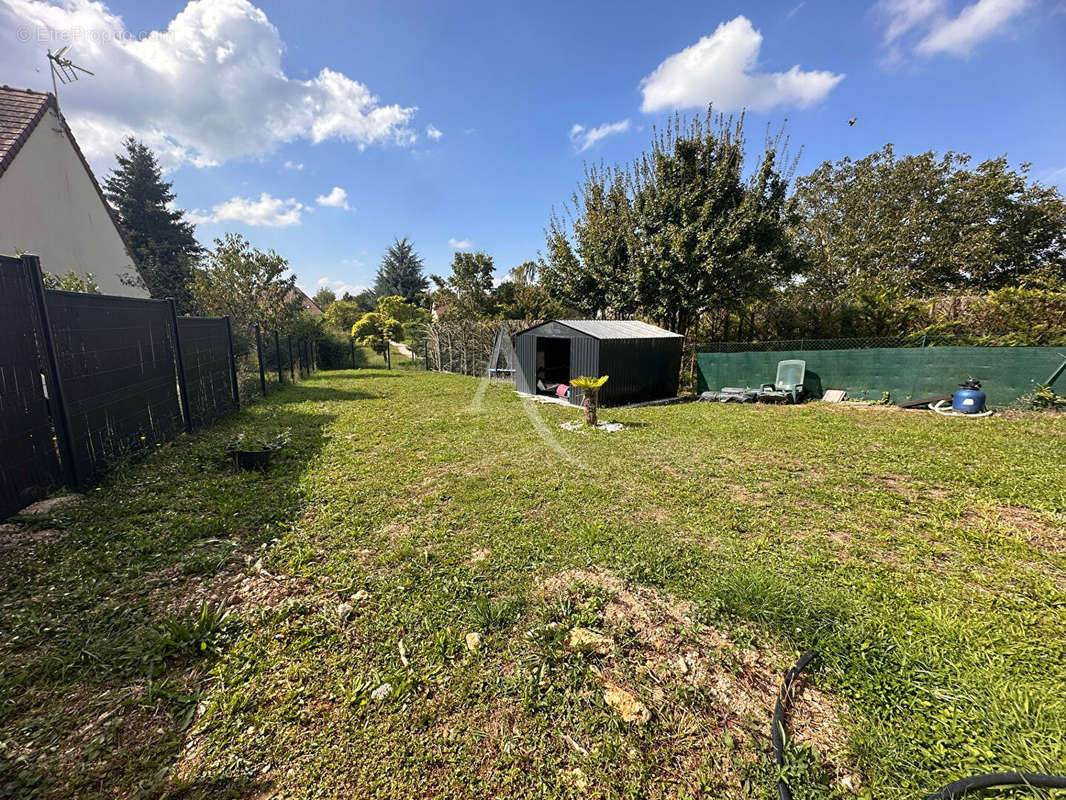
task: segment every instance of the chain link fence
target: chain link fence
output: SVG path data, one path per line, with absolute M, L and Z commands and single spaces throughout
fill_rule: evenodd
M 527 320 L 503 320 L 483 321 L 464 320 L 436 323 L 427 327 L 423 346 L 427 369 L 478 377 L 485 375 L 488 370 L 505 368 L 497 346 L 501 333 L 510 337 L 537 324 L 541 321 Z M 513 377 L 509 372 L 496 372 L 497 377 Z
M 825 339 L 802 339 L 744 342 L 705 342 L 692 345 L 692 351 L 699 353 L 727 353 L 750 352 L 797 351 L 843 350 L 880 348 L 923 347 L 932 344 L 923 333 L 891 336 Z

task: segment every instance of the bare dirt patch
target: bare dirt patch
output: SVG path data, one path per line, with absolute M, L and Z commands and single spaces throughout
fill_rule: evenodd
M 1027 508 L 1014 506 L 1005 506 L 997 509 L 996 514 L 999 521 L 1022 533 L 1031 545 L 1040 549 L 1058 553 L 1066 552 L 1066 519 L 1059 519 L 1057 524 L 1050 521 L 1047 516 Z
M 81 500 L 83 496 L 79 494 L 68 494 L 44 499 L 34 503 L 18 512 L 23 515 L 41 515 L 48 514 L 54 511 L 77 503 Z
M 65 535 L 62 531 L 53 529 L 37 530 L 28 530 L 16 525 L 1 525 L 0 530 L 0 554 L 22 547 L 30 546 L 59 540 Z
M 313 583 L 299 578 L 272 574 L 254 567 L 250 571 L 236 570 L 223 571 L 211 576 L 186 576 L 181 573 L 181 566 L 177 565 L 157 573 L 154 577 L 158 587 L 152 592 L 158 599 L 160 608 L 166 613 L 179 613 L 201 602 L 212 604 L 225 603 L 230 609 L 245 610 L 256 608 L 276 610 L 289 600 L 307 598 L 313 594 Z
M 624 691 L 627 709 L 632 702 L 638 710 L 628 715 L 634 725 L 651 719 L 664 731 L 657 746 L 662 747 L 664 767 L 680 785 L 711 753 L 722 769 L 722 779 L 727 783 L 739 780 L 737 756 L 749 764 L 768 755 L 770 744 L 770 720 L 783 672 L 794 658 L 770 644 L 745 645 L 732 641 L 726 633 L 697 620 L 694 605 L 650 588 L 632 586 L 606 571 L 570 570 L 542 580 L 537 589 L 542 596 L 578 603 L 599 598 L 601 627 L 596 632 L 613 640 L 614 645 L 594 669 L 606 692 L 618 701 Z M 847 758 L 846 739 L 839 717 L 847 708 L 826 692 L 806 684 L 792 704 L 790 726 L 796 741 L 812 745 L 831 780 L 842 788 L 856 792 L 863 782 Z M 638 711 L 647 708 L 647 717 Z

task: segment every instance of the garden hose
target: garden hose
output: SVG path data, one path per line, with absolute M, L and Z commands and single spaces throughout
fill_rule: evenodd
M 929 404 L 928 408 L 941 416 L 945 416 L 975 418 L 982 418 L 990 416 L 994 413 L 992 408 L 979 413 L 974 413 L 955 411 L 951 409 L 951 406 L 945 406 L 948 400 L 943 400 L 933 404 Z
M 998 787 L 1017 786 L 1050 789 L 1066 789 L 1066 776 L 1019 772 L 1003 772 L 977 775 L 955 781 L 927 796 L 926 800 L 957 800 L 969 792 Z M 801 673 L 815 656 L 815 651 L 806 651 L 795 665 L 785 672 L 781 689 L 777 697 L 771 723 L 774 762 L 783 773 L 785 766 L 785 736 L 784 717 L 787 703 L 791 698 L 792 688 Z M 779 777 L 777 782 L 778 800 L 793 800 L 792 791 L 783 777 Z
M 785 705 L 790 698 L 793 685 L 801 673 L 815 656 L 815 652 L 811 650 L 804 653 L 795 665 L 785 672 L 781 689 L 777 697 L 771 723 L 772 731 L 773 757 L 779 769 L 783 770 L 785 766 L 785 730 L 784 725 Z M 792 791 L 783 777 L 779 777 L 777 783 L 778 796 L 779 800 L 792 800 Z
M 925 800 L 952 800 L 963 797 L 967 792 L 996 787 L 1016 786 L 1051 789 L 1066 789 L 1066 776 L 1058 776 L 1042 774 L 1018 772 L 1002 772 L 978 775 L 953 782 L 928 796 Z

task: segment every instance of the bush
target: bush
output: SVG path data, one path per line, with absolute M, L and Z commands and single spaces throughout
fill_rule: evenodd
M 325 370 L 348 369 L 352 368 L 352 349 L 350 339 L 345 335 L 332 331 L 323 331 L 316 343 L 319 369 Z M 367 366 L 365 349 L 356 346 L 355 351 L 355 367 L 359 368 Z

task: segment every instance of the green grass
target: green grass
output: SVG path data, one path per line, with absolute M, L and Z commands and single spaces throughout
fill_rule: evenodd
M 838 708 L 841 754 L 872 798 L 916 798 L 957 777 L 1003 768 L 1066 773 L 1066 428 L 1061 417 L 1037 415 L 972 421 L 869 408 L 690 405 L 601 412 L 631 427 L 617 434 L 574 434 L 558 428 L 579 411 L 547 405 L 535 410 L 579 468 L 543 442 L 513 392 L 490 386 L 479 413 L 469 410 L 477 382 L 459 376 L 372 369 L 318 374 L 272 395 L 216 427 L 165 446 L 143 462 L 116 471 L 104 486 L 31 526 L 65 534 L 7 551 L 0 566 L 0 796 L 27 797 L 521 797 L 772 797 L 775 774 L 768 757 L 768 712 L 745 712 L 713 687 L 659 670 L 660 653 L 697 652 L 721 678 L 745 686 L 774 678 L 807 647 L 820 653 L 809 679 Z M 652 603 L 686 610 L 665 651 L 637 629 L 610 621 L 621 586 Z M 224 443 L 241 430 L 260 437 L 291 429 L 291 444 L 266 473 L 235 473 L 222 454 Z M 830 754 L 796 738 L 788 774 L 800 797 L 849 796 L 839 783 L 828 783 Z M 626 724 L 603 701 L 606 680 L 621 682 L 652 709 L 647 724 Z M 611 634 L 616 645 L 609 656 L 567 648 L 566 635 L 575 625 Z

